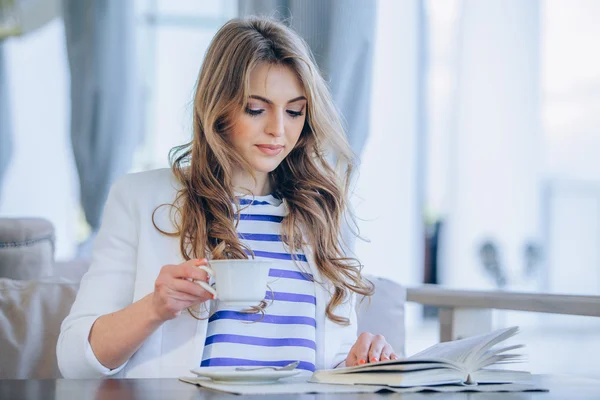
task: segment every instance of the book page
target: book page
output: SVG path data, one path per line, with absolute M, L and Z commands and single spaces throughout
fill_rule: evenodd
M 514 345 L 506 347 L 489 349 L 482 355 L 476 363 L 473 363 L 473 369 L 476 370 L 493 364 L 506 363 L 513 363 L 522 362 L 524 358 L 522 354 L 518 354 L 506 353 L 508 351 L 523 348 L 523 345 Z
M 407 358 L 407 360 L 416 361 L 423 359 L 438 359 L 447 360 L 454 363 L 465 366 L 468 371 L 472 366 L 477 365 L 477 361 L 483 356 L 484 352 L 497 343 L 517 333 L 518 327 L 511 327 L 498 330 L 485 334 L 454 341 L 439 343 L 412 356 Z
M 462 372 L 462 368 L 445 362 L 408 362 L 404 360 L 399 361 L 385 361 L 372 364 L 365 364 L 360 366 L 341 368 L 327 371 L 332 374 L 342 374 L 369 373 L 379 371 L 392 371 L 396 372 L 403 371 L 409 371 L 428 370 L 444 368 L 447 369 L 454 369 Z

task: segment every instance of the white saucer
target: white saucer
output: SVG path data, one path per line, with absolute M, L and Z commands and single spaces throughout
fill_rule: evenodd
M 276 383 L 279 379 L 294 376 L 299 374 L 303 371 L 297 369 L 289 371 L 277 371 L 268 369 L 264 369 L 253 371 L 236 371 L 234 367 L 202 367 L 189 370 L 199 377 L 204 377 L 209 378 L 213 381 L 218 383 L 237 384 L 261 384 Z

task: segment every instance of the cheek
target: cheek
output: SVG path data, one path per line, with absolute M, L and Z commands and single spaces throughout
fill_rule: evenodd
M 251 129 L 255 129 L 258 124 L 257 119 L 252 117 L 248 115 L 244 115 L 240 117 L 237 120 L 235 125 L 239 127 L 241 132 L 247 132 L 253 130 Z
M 248 121 L 244 118 L 240 118 L 234 125 L 231 135 L 231 142 L 235 148 L 239 148 L 243 146 L 251 140 L 252 134 L 255 129 L 255 125 L 252 121 Z
M 294 123 L 292 126 L 291 134 L 290 137 L 290 141 L 291 139 L 295 145 L 299 139 L 303 129 L 304 127 L 305 121 L 304 119 L 301 121 L 294 121 Z

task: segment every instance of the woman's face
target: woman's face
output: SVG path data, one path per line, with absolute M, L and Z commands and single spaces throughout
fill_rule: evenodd
M 294 147 L 298 140 L 305 122 L 307 102 L 304 91 L 296 75 L 290 67 L 265 64 L 261 64 L 250 73 L 250 96 L 244 111 L 240 113 L 234 121 L 230 139 L 233 146 L 245 161 L 249 163 L 257 175 L 267 174 L 277 168 Z

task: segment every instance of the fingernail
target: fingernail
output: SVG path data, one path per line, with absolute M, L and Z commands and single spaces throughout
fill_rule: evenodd
M 399 359 L 395 356 L 391 356 L 391 360 L 396 360 Z
M 382 358 L 380 359 L 384 360 L 388 360 L 390 359 L 386 356 L 382 356 Z
M 374 357 L 372 357 L 370 362 L 375 363 L 373 362 L 377 362 L 379 361 L 378 358 Z
M 363 359 L 360 359 L 358 363 L 359 363 L 359 365 L 365 364 L 367 362 Z

